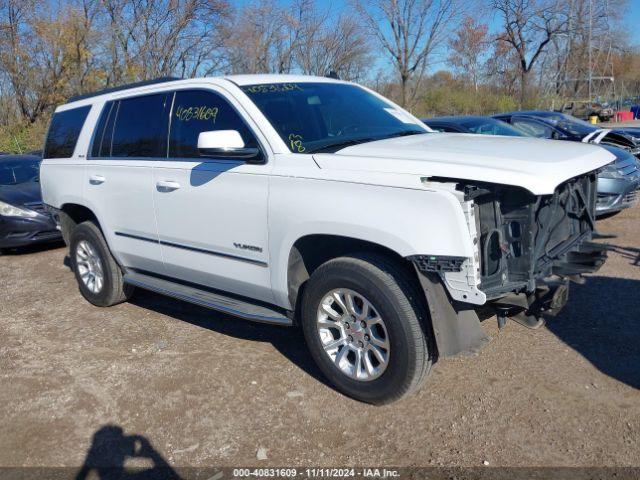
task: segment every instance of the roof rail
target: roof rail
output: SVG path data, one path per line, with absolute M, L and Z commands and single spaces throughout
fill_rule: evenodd
M 178 77 L 161 77 L 159 78 L 131 83 L 115 87 L 108 88 L 90 93 L 82 94 L 70 97 L 67 101 L 68 103 L 105 94 L 129 89 L 143 86 L 156 84 L 163 83 L 171 81 L 182 80 Z

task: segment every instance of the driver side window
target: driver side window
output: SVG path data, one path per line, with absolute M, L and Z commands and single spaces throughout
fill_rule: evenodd
M 198 137 L 201 132 L 219 130 L 235 130 L 239 132 L 244 142 L 246 147 L 258 148 L 258 143 L 255 137 L 235 109 L 222 97 L 214 92 L 202 90 L 184 90 L 176 92 L 171 115 L 169 142 L 169 158 L 201 158 L 197 147 Z

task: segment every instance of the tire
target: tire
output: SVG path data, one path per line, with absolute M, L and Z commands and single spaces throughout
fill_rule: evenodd
M 130 298 L 133 292 L 133 287 L 124 284 L 121 269 L 111 254 L 101 231 L 96 224 L 90 221 L 86 221 L 76 226 L 71 232 L 69 237 L 71 267 L 74 272 L 81 293 L 85 299 L 94 305 L 102 307 L 107 307 L 121 303 Z M 93 260 L 91 266 L 93 273 L 89 272 L 89 277 L 93 276 L 94 280 L 93 286 L 83 279 L 83 273 L 86 274 L 88 269 L 88 261 L 81 258 L 84 254 L 85 259 L 89 257 Z M 101 274 L 102 281 L 98 282 L 95 278 Z
M 316 269 L 306 284 L 302 297 L 301 323 L 306 341 L 312 357 L 328 380 L 341 392 L 360 401 L 380 405 L 395 401 L 418 389 L 427 377 L 435 358 L 430 347 L 433 343 L 426 301 L 407 270 L 383 255 L 373 254 L 357 254 L 330 260 Z M 336 299 L 335 293 L 344 304 L 350 294 L 356 306 L 351 312 L 360 310 L 359 316 L 349 318 Z M 389 349 L 377 348 L 380 356 L 373 351 L 385 338 Z M 368 316 L 374 319 L 363 323 L 356 319 Z M 370 304 L 369 315 L 365 315 L 365 301 Z M 347 342 L 335 349 L 332 342 Z M 377 319 L 382 320 L 383 326 L 375 325 Z M 386 357 L 386 365 L 377 359 Z M 326 314 L 327 303 L 332 314 Z M 341 317 L 340 323 L 336 322 L 336 314 Z M 345 325 L 345 318 L 351 325 Z

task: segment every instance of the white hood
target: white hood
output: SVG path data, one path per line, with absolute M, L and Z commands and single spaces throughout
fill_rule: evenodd
M 428 177 L 444 177 L 520 186 L 537 195 L 551 194 L 559 184 L 573 177 L 599 168 L 615 160 L 615 156 L 602 148 L 577 142 L 538 139 L 521 137 L 510 137 L 466 134 L 429 133 L 370 142 L 348 147 L 333 154 L 317 154 L 313 157 L 322 169 L 387 173 L 412 174 Z

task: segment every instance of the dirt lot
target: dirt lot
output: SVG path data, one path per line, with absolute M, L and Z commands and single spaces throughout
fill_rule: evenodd
M 531 331 L 511 322 L 499 333 L 493 318 L 483 324 L 494 340 L 476 357 L 440 361 L 420 393 L 388 407 L 372 407 L 347 399 L 326 385 L 307 355 L 299 331 L 248 323 L 142 291 L 131 302 L 107 309 L 94 308 L 82 299 L 65 261 L 65 248 L 29 250 L 0 257 L 0 466 L 81 466 L 94 439 L 115 438 L 123 434 L 144 436 L 167 462 L 174 466 L 251 465 L 379 466 L 432 465 L 493 466 L 640 466 L 640 207 L 599 222 L 600 232 L 618 235 L 609 241 L 616 247 L 605 267 L 582 286 L 573 285 L 566 311 L 539 330 Z M 110 454 L 95 447 L 91 456 Z

